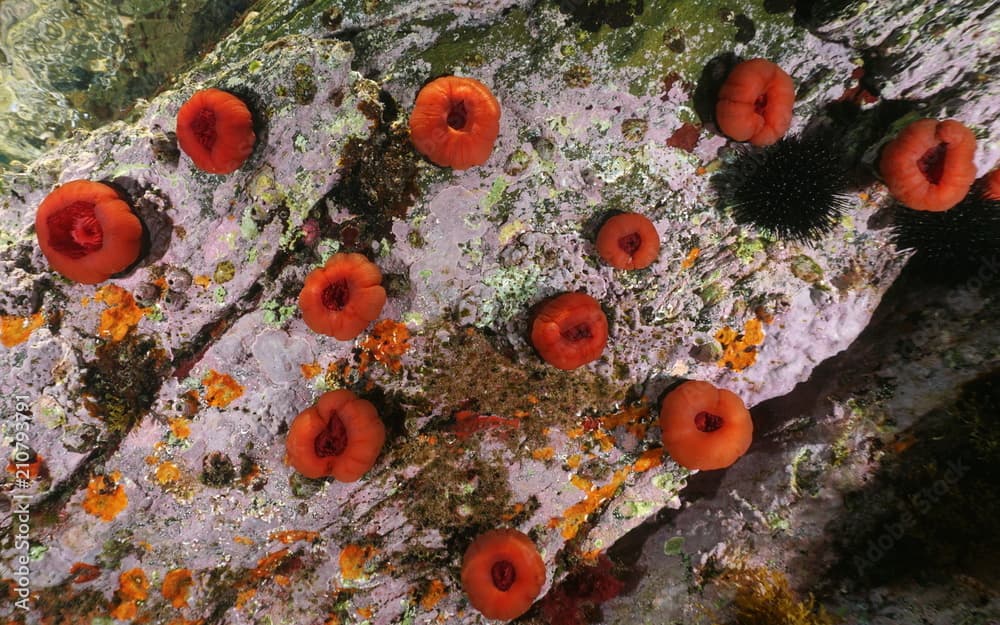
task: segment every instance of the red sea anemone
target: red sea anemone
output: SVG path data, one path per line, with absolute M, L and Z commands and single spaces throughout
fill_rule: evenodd
M 659 236 L 652 222 L 646 217 L 637 213 L 622 213 L 613 216 L 606 221 L 599 230 L 596 241 L 597 250 L 604 261 L 617 269 L 641 269 L 650 265 L 658 255 L 660 247 Z
M 350 391 L 341 389 L 323 394 L 314 405 L 296 416 L 289 429 L 286 441 L 287 462 L 306 478 L 317 478 L 331 476 L 341 482 L 352 482 L 357 480 L 373 466 L 384 444 L 386 436 L 385 429 L 373 405 Z
M 921 119 L 910 124 L 883 148 L 879 163 L 880 173 L 893 196 L 902 204 L 912 209 L 936 212 L 950 210 L 966 196 L 976 178 L 976 168 L 973 160 L 976 147 L 975 135 L 961 123 L 953 120 L 938 121 L 933 119 Z
M 446 76 L 434 80 L 425 85 L 418 94 L 409 121 L 411 140 L 417 150 L 437 165 L 461 169 L 483 164 L 488 160 L 499 132 L 500 104 L 485 85 L 475 79 L 451 76 Z
M 757 58 L 740 63 L 733 68 L 720 89 L 716 109 L 716 122 L 722 133 L 736 141 L 748 141 L 755 146 L 766 146 L 774 143 L 784 136 L 791 123 L 795 92 L 793 80 L 778 65 L 764 59 Z
M 127 268 L 138 259 L 142 241 L 142 224 L 113 188 L 101 183 L 75 179 L 53 190 L 43 201 L 36 212 L 35 228 L 39 246 L 52 268 L 70 280 L 86 284 L 98 283 Z
M 753 426 L 750 414 L 741 398 L 728 390 L 718 388 L 705 381 L 686 381 L 668 394 L 661 403 L 659 419 L 664 447 L 674 460 L 688 469 L 710 470 L 728 467 L 746 452 L 752 441 Z
M 315 332 L 332 336 L 340 340 L 350 340 L 358 336 L 380 313 L 386 301 L 386 293 L 381 284 L 381 273 L 376 265 L 357 253 L 339 253 L 332 256 L 324 266 L 313 271 L 308 275 L 298 301 L 305 323 Z
M 510 620 L 518 617 L 528 610 L 538 595 L 546 579 L 545 565 L 534 544 L 528 536 L 514 529 L 495 529 L 482 534 L 469 546 L 464 555 L 461 573 L 462 586 L 472 606 L 488 619 Z
M 252 115 L 244 102 L 236 96 L 217 89 L 206 89 L 195 93 L 179 110 L 176 123 L 176 132 L 179 145 L 199 169 L 216 174 L 228 174 L 238 169 L 246 160 L 253 150 L 256 138 L 253 129 Z
M 987 199 L 996 200 L 1000 200 L 1000 167 L 991 171 L 984 176 L 983 185 L 983 197 Z
M 598 302 L 587 294 L 575 292 L 561 294 L 545 302 L 534 317 L 531 332 L 531 342 L 542 358 L 551 365 L 564 370 L 572 370 L 599 358 L 606 346 L 608 335 L 607 320 Z

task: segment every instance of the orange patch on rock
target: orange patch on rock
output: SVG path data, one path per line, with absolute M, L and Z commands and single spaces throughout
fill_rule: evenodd
M 284 544 L 290 544 L 299 541 L 305 541 L 312 542 L 318 539 L 319 533 L 314 531 L 298 530 L 289 530 L 285 531 L 273 532 L 269 535 L 269 540 L 276 540 Z
M 11 348 L 26 341 L 34 330 L 42 326 L 44 322 L 44 318 L 43 313 L 39 312 L 26 317 L 10 316 L 4 315 L 0 317 L 0 341 L 6 348 Z
M 309 363 L 300 365 L 301 372 L 306 379 L 311 379 L 315 377 L 321 373 L 324 369 L 316 362 Z
M 681 269 L 683 270 L 691 268 L 695 263 L 700 254 L 700 248 L 694 247 L 687 255 L 681 264 Z
M 641 454 L 639 458 L 632 466 L 633 471 L 638 472 L 644 472 L 657 467 L 661 465 L 664 452 L 664 448 L 655 448 L 647 450 Z
M 170 571 L 165 575 L 161 591 L 164 598 L 171 602 L 174 608 L 182 608 L 187 606 L 187 599 L 190 588 L 193 584 L 193 578 L 189 569 L 175 569 Z
M 761 320 L 757 318 L 751 318 L 746 322 L 743 332 L 739 333 L 727 325 L 718 331 L 715 336 L 716 340 L 722 345 L 724 352 L 718 363 L 719 366 L 727 367 L 735 371 L 741 371 L 754 363 L 758 352 L 758 348 L 764 341 L 765 336 Z
M 342 578 L 345 580 L 356 580 L 365 577 L 364 569 L 369 560 L 378 552 L 373 546 L 364 546 L 351 544 L 344 547 L 341 552 L 339 558 L 339 562 Z
M 120 341 L 137 325 L 147 310 L 139 307 L 136 303 L 132 295 L 126 290 L 114 284 L 110 284 L 98 289 L 93 298 L 109 306 L 102 312 L 98 329 L 98 336 L 115 341 Z
M 91 478 L 82 505 L 84 510 L 88 513 L 98 517 L 105 521 L 111 521 L 128 505 L 128 499 L 123 486 L 119 481 L 121 477 L 120 472 L 115 471 L 110 475 L 98 475 Z
M 443 582 L 435 579 L 431 581 L 427 589 L 420 600 L 421 607 L 425 610 L 431 610 L 443 599 L 446 594 L 446 588 Z
M 516 418 L 511 418 L 494 415 L 482 415 L 472 410 L 459 410 L 454 415 L 455 423 L 451 428 L 458 438 L 464 440 L 480 431 L 489 430 L 497 430 L 504 432 L 519 428 L 520 420 Z
M 204 289 L 210 286 L 212 280 L 210 276 L 204 275 L 197 275 L 191 280 L 194 284 Z
M 6 471 L 19 479 L 27 479 L 32 480 L 36 479 L 41 475 L 44 468 L 44 457 L 39 454 L 35 454 L 35 460 L 29 463 L 16 463 L 12 460 L 7 464 Z
M 209 405 L 222 408 L 226 407 L 238 398 L 242 396 L 244 392 L 244 387 L 237 383 L 234 378 L 226 374 L 222 374 L 213 370 L 209 370 L 202 380 L 202 383 L 205 387 L 205 399 Z
M 410 347 L 409 340 L 411 336 L 406 324 L 388 319 L 384 319 L 375 324 L 369 335 L 362 340 L 360 344 L 361 351 L 359 367 L 359 372 L 364 373 L 372 361 L 378 362 L 393 372 L 398 372 L 402 369 L 401 357 Z
M 115 607 L 111 610 L 111 616 L 116 619 L 123 620 L 130 620 L 136 616 L 138 608 L 136 602 L 146 600 L 148 596 L 149 582 L 143 570 L 138 567 L 124 572 L 119 577 L 119 588 L 114 594 Z
M 171 431 L 174 436 L 179 439 L 186 439 L 190 434 L 190 428 L 188 420 L 183 418 L 169 418 L 168 423 Z
M 590 482 L 580 476 L 572 476 L 571 480 L 574 485 L 586 492 L 586 498 L 578 503 L 571 506 L 565 511 L 561 519 L 553 519 L 549 522 L 551 527 L 559 527 L 562 535 L 567 540 L 574 538 L 587 520 L 588 516 L 594 512 L 606 501 L 614 495 L 631 472 L 631 467 L 624 467 L 614 473 L 610 482 L 604 486 L 595 488 Z
M 545 448 L 536 449 L 531 452 L 533 458 L 540 461 L 548 460 L 554 457 L 555 452 L 552 447 L 543 447 Z
M 81 562 L 75 562 L 70 569 L 70 575 L 74 577 L 70 580 L 75 584 L 84 583 L 97 579 L 100 575 L 101 569 L 97 566 Z
M 155 475 L 157 482 L 163 486 L 174 483 L 180 480 L 181 476 L 180 468 L 174 463 L 170 461 L 166 461 L 159 465 L 156 470 Z

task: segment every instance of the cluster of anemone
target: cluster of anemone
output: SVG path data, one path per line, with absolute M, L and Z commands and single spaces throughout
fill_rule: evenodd
M 711 182 L 718 195 L 720 206 L 729 209 L 737 222 L 752 225 L 779 238 L 804 242 L 815 241 L 832 230 L 850 203 L 848 165 L 841 143 L 828 131 L 814 129 L 798 136 L 785 137 L 792 120 L 795 95 L 794 82 L 780 67 L 764 59 L 753 59 L 734 65 L 719 88 L 713 118 L 721 134 L 746 145 L 737 146 Z M 908 124 L 882 147 L 878 160 L 878 173 L 897 203 L 893 238 L 901 249 L 914 249 L 913 262 L 924 267 L 951 267 L 957 271 L 972 268 L 991 253 L 991 245 L 1000 235 L 995 198 L 1000 197 L 1000 177 L 993 171 L 976 184 L 976 138 L 971 130 L 956 120 L 919 119 Z
M 713 180 L 720 197 L 739 219 L 786 238 L 812 240 L 829 231 L 846 207 L 846 176 L 837 151 L 817 136 L 784 138 L 791 124 L 796 89 L 790 76 L 769 60 L 751 59 L 733 67 L 719 90 L 714 119 L 720 132 L 734 141 L 748 143 L 730 167 Z M 975 137 L 958 121 L 919 120 L 911 124 L 881 151 L 880 172 L 892 195 L 910 211 L 952 212 L 968 239 L 975 228 L 996 234 L 1000 176 L 996 171 L 979 183 L 973 199 Z M 76 180 L 56 188 L 39 206 L 35 224 L 40 247 L 54 270 L 79 283 L 93 284 L 122 273 L 140 261 L 144 233 L 142 224 L 118 190 L 100 182 Z M 286 461 L 304 477 L 356 482 L 375 465 L 386 441 L 386 430 L 373 403 L 344 389 L 325 393 L 292 420 L 286 440 Z M 414 148 L 437 166 L 464 169 L 487 163 L 500 131 L 500 104 L 487 87 L 476 79 L 447 76 L 428 82 L 418 93 L 408 123 Z M 664 396 L 658 411 L 663 447 L 678 464 L 695 471 L 727 468 L 747 452 L 754 434 L 751 416 L 740 396 L 703 381 L 685 381 Z M 462 562 L 461 582 L 470 603 L 489 619 L 514 619 L 529 609 L 546 581 L 546 567 L 532 539 L 515 529 L 485 531 L 469 545 Z M 345 342 L 356 338 L 381 314 L 387 298 L 379 268 L 362 254 L 338 253 L 306 276 L 298 300 L 304 323 L 313 331 Z M 178 111 L 176 129 L 179 146 L 197 168 L 215 175 L 238 171 L 253 152 L 256 141 L 251 112 L 242 100 L 221 90 L 209 89 L 195 93 Z M 530 343 L 544 361 L 560 370 L 573 370 L 599 359 L 608 345 L 608 321 L 600 302 L 584 292 L 567 292 L 552 297 L 538 304 L 530 323 Z M 609 215 L 597 233 L 594 245 L 599 258 L 619 271 L 647 269 L 659 257 L 660 241 L 655 225 L 638 212 Z M 921 238 L 923 224 L 902 219 L 901 240 Z
M 126 271 L 140 261 L 146 236 L 144 226 L 128 204 L 127 198 L 114 187 L 98 181 L 74 180 L 57 187 L 45 198 L 36 212 L 35 227 L 38 243 L 51 268 L 73 281 L 84 284 L 100 283 Z M 253 151 L 256 140 L 251 113 L 245 103 L 236 96 L 217 89 L 206 89 L 196 93 L 180 107 L 176 120 L 176 133 L 179 146 L 198 169 L 215 174 L 229 174 L 240 168 Z

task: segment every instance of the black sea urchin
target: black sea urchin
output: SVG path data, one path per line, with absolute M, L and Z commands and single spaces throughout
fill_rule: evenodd
M 830 231 L 849 203 L 849 197 L 845 193 L 848 183 L 840 154 L 833 141 L 821 135 L 785 138 L 766 148 L 737 147 L 735 159 L 720 170 L 710 181 L 720 197 L 720 208 L 730 207 L 738 223 L 750 224 L 783 238 L 803 241 L 817 238 Z
M 893 238 L 898 248 L 915 250 L 910 262 L 911 266 L 925 276 L 954 280 L 969 277 L 982 269 L 994 275 L 1000 262 L 1000 200 L 985 198 L 985 185 L 982 179 L 975 183 L 964 199 L 951 209 L 941 212 L 916 211 L 897 204 L 894 213 Z

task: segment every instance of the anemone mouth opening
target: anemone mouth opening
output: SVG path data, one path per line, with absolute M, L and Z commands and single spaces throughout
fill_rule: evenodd
M 315 452 L 318 457 L 328 457 L 341 455 L 347 447 L 348 439 L 346 428 L 341 418 L 335 413 L 330 416 L 330 418 L 325 428 L 316 436 L 314 443 Z
M 759 115 L 763 115 L 767 107 L 768 102 L 768 98 L 766 93 L 762 93 L 758 95 L 754 102 L 754 109 L 755 113 Z
M 494 563 L 491 568 L 491 578 L 495 587 L 501 591 L 506 591 L 510 589 L 516 580 L 516 569 L 510 561 L 505 560 L 501 560 Z
M 560 331 L 561 336 L 568 341 L 573 342 L 581 341 L 592 338 L 593 336 L 590 325 L 586 323 L 580 323 Z
M 335 311 L 340 311 L 345 308 L 349 300 L 350 291 L 346 280 L 342 280 L 327 285 L 322 294 L 322 300 L 323 304 L 328 310 Z
M 641 247 L 642 239 L 638 232 L 633 232 L 618 239 L 618 247 L 627 254 L 632 255 Z
M 928 182 L 935 185 L 939 184 L 943 176 L 944 167 L 948 144 L 945 142 L 940 142 L 935 146 L 928 149 L 924 153 L 917 161 L 917 167 Z
M 98 250 L 103 246 L 103 231 L 95 213 L 95 205 L 89 202 L 77 201 L 52 214 L 48 217 L 47 222 L 50 232 L 49 244 L 56 251 L 73 259 L 78 259 Z
M 468 114 L 464 100 L 460 100 L 451 104 L 447 117 L 447 123 L 449 127 L 455 130 L 463 130 L 465 127 L 467 122 Z
M 216 122 L 216 114 L 211 108 L 202 108 L 194 119 L 191 124 L 191 128 L 198 142 L 207 150 L 211 150 L 215 144 L 217 139 Z
M 706 411 L 701 411 L 695 417 L 695 425 L 698 430 L 704 432 L 713 432 L 721 428 L 724 424 L 724 420 L 721 416 L 710 413 Z

